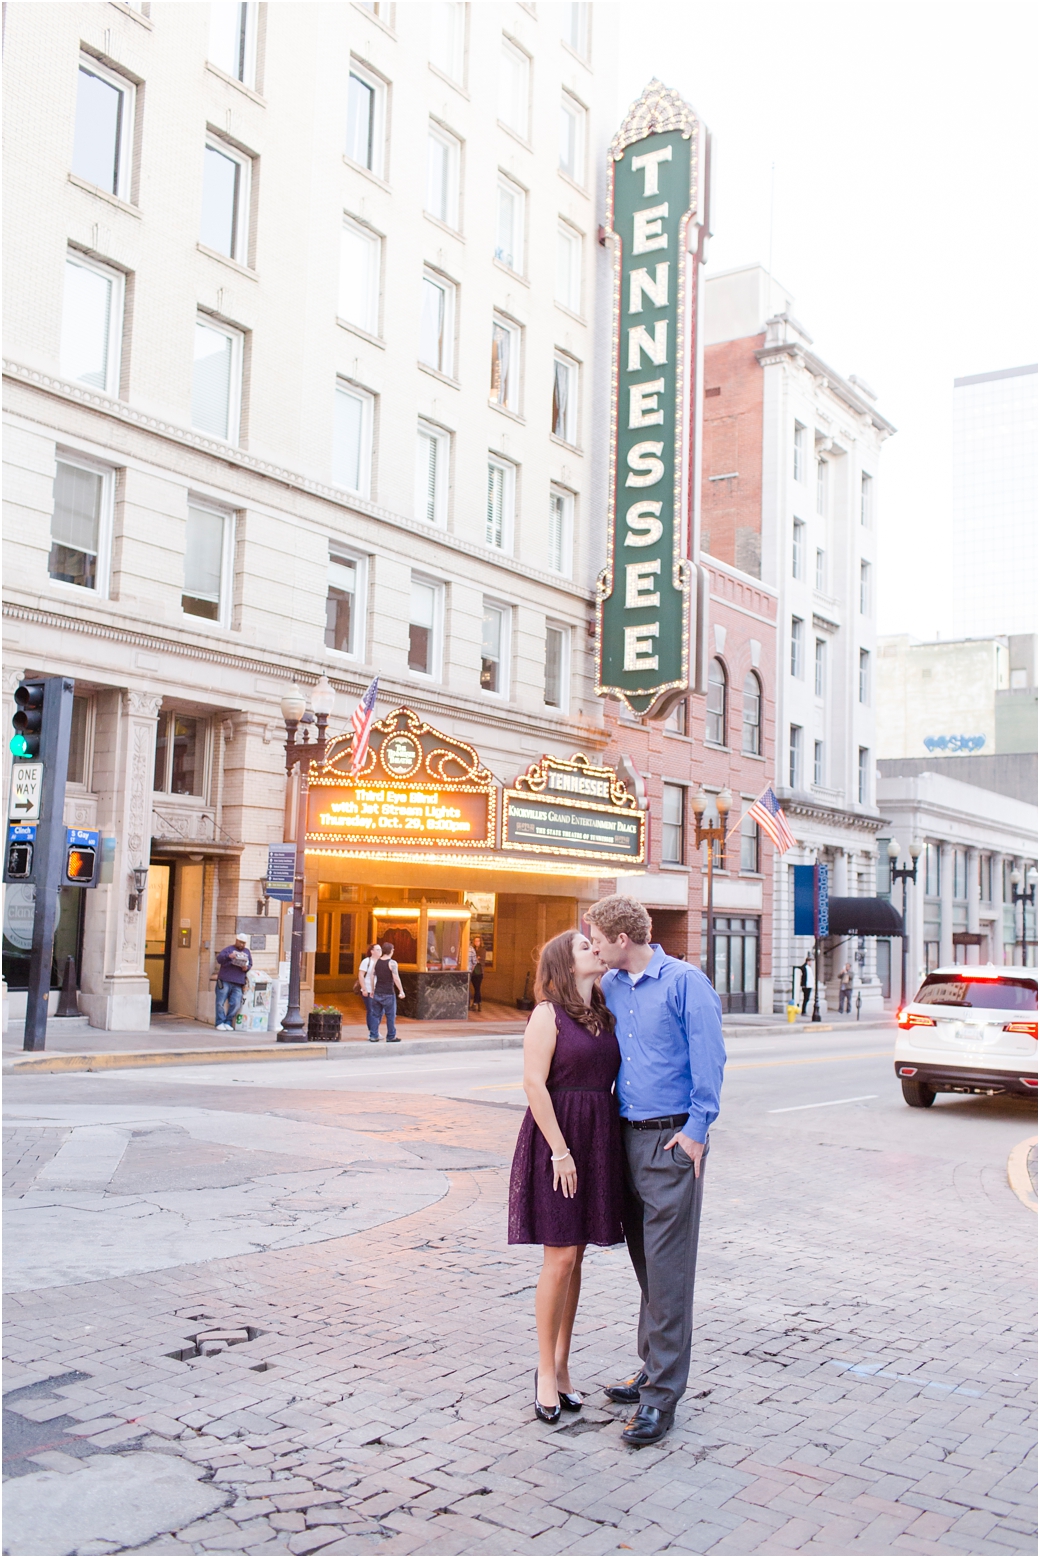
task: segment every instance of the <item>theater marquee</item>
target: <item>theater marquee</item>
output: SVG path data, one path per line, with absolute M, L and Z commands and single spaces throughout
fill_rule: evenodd
M 527 770 L 503 795 L 502 850 L 633 864 L 645 862 L 645 815 L 637 800 L 613 770 L 596 766 L 580 753 L 567 762 L 546 756 Z
M 706 132 L 693 110 L 675 93 L 654 80 L 628 113 L 611 146 L 608 161 L 606 231 L 613 245 L 613 346 L 607 564 L 598 581 L 598 695 L 621 699 L 637 714 L 661 718 L 690 690 L 692 626 L 690 553 L 693 505 L 695 406 L 691 398 L 696 343 L 697 273 L 706 221 L 704 179 Z

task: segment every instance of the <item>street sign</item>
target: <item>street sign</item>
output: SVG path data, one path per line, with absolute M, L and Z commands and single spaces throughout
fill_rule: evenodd
M 268 898 L 285 902 L 293 902 L 296 853 L 295 844 L 269 845 L 267 878 L 265 884 L 265 894 Z
M 16 762 L 12 763 L 12 772 L 9 805 L 9 819 L 21 823 L 31 823 L 40 820 L 40 804 L 44 771 L 44 765 L 40 762 Z

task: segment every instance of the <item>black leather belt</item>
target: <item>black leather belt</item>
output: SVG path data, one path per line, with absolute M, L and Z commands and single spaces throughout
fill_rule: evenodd
M 688 1114 L 682 1114 L 643 1120 L 638 1120 L 623 1118 L 622 1124 L 636 1130 L 655 1130 L 678 1129 L 686 1124 L 689 1118 Z

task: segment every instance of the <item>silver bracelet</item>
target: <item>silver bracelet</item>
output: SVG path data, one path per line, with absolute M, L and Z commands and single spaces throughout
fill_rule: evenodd
M 551 1161 L 554 1162 L 562 1161 L 571 1156 L 569 1149 L 560 1154 L 551 1154 Z

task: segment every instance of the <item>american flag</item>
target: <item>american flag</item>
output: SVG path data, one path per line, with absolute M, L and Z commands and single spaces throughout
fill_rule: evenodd
M 378 693 L 378 675 L 372 682 L 355 708 L 351 718 L 351 723 L 354 734 L 350 771 L 350 775 L 356 775 L 360 772 L 367 754 L 371 727 L 374 720 L 375 705 Z
M 755 821 L 770 838 L 778 852 L 782 854 L 795 847 L 797 842 L 791 832 L 784 813 L 771 787 L 768 787 L 761 797 L 752 804 L 747 814 Z

